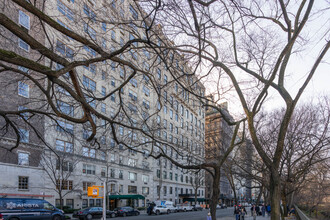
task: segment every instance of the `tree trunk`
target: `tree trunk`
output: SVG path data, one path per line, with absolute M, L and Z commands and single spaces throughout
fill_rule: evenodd
M 212 220 L 216 220 L 216 206 L 217 206 L 220 193 L 220 186 L 219 188 L 220 182 L 220 169 L 221 168 L 217 167 L 215 168 L 214 169 L 214 177 L 212 187 L 213 187 L 212 192 L 212 194 L 210 204 L 210 209 Z
M 285 187 L 287 186 L 282 186 L 282 190 L 281 197 L 283 209 L 282 216 L 282 220 L 284 220 L 284 216 L 285 218 L 288 214 L 288 210 L 287 205 L 288 207 L 286 194 Z
M 264 190 L 263 184 L 260 189 L 260 191 L 257 198 L 256 203 L 257 207 L 260 203 L 260 200 Z
M 62 194 L 60 190 L 59 193 L 60 205 L 60 209 L 63 210 L 63 203 Z
M 197 203 L 197 189 L 199 188 L 195 188 L 195 206 Z
M 280 215 L 281 217 L 280 210 L 281 191 L 280 188 L 280 179 L 277 173 L 273 171 L 272 173 L 271 171 L 270 182 L 270 188 L 271 206 L 271 220 L 280 220 Z

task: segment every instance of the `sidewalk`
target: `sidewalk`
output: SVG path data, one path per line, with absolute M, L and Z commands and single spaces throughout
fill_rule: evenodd
M 217 218 L 217 220 L 234 220 L 236 219 L 234 215 L 230 217 L 229 216 L 225 217 Z M 261 216 L 257 216 L 256 219 L 257 220 L 270 220 L 270 216 L 266 216 L 268 215 L 266 213 L 265 217 Z M 253 216 L 248 215 L 246 216 L 245 216 L 244 220 L 253 220 Z

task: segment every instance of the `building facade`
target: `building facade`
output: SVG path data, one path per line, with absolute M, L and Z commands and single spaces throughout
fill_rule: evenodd
M 122 52 L 117 57 L 143 70 L 134 75 L 129 67 L 113 60 L 104 60 L 75 68 L 82 91 L 89 105 L 95 109 L 92 119 L 96 126 L 96 136 L 90 141 L 93 127 L 90 123 L 76 123 L 56 116 L 63 114 L 72 117 L 84 117 L 84 111 L 78 106 L 65 88 L 55 84 L 51 91 L 52 99 L 58 111 L 52 117 L 35 115 L 24 111 L 16 116 L 21 138 L 19 147 L 9 151 L 15 144 L 15 132 L 2 132 L 0 142 L 0 172 L 7 177 L 0 180 L 0 195 L 10 197 L 35 197 L 44 198 L 57 205 L 61 204 L 74 208 L 83 208 L 89 206 L 101 206 L 102 200 L 87 197 L 87 187 L 94 185 L 101 185 L 106 181 L 110 208 L 126 205 L 145 206 L 147 202 L 159 199 L 168 200 L 180 203 L 196 193 L 203 198 L 205 194 L 205 186 L 203 182 L 195 193 L 193 185 L 195 175 L 174 165 L 167 159 L 154 159 L 150 156 L 163 151 L 171 158 L 183 163 L 188 157 L 200 160 L 204 159 L 204 131 L 205 113 L 201 102 L 184 88 L 193 88 L 203 97 L 206 88 L 195 77 L 189 75 L 190 70 L 184 57 L 173 52 L 169 52 L 168 58 L 171 62 L 158 58 L 151 48 L 143 48 L 143 44 L 135 42 L 130 49 Z M 114 51 L 120 50 L 130 40 L 147 37 L 143 27 L 149 23 L 140 17 L 143 12 L 140 7 L 127 0 L 98 2 L 90 0 L 82 1 L 47 0 L 47 5 L 35 5 L 62 26 L 96 43 L 105 50 Z M 47 25 L 41 25 L 38 19 L 25 9 L 9 1 L 1 2 L 3 12 L 42 44 L 71 62 L 88 60 L 99 57 L 95 51 Z M 45 112 L 55 112 L 49 105 L 43 93 L 31 81 L 29 76 L 36 76 L 43 86 L 47 85 L 47 80 L 38 73 L 24 67 L 13 66 L 20 71 L 11 76 L 11 72 L 1 75 L 1 106 L 6 106 L 5 110 L 39 109 Z M 63 66 L 55 63 L 50 59 L 42 57 L 30 47 L 28 43 L 17 37 L 1 26 L 6 33 L 1 37 L 1 47 L 14 51 L 24 57 L 36 60 L 54 70 L 62 70 Z M 59 78 L 68 85 L 74 86 L 72 75 L 66 73 Z M 160 33 L 157 37 L 159 46 L 171 43 Z M 107 116 L 109 120 L 102 119 L 98 115 Z M 1 117 L 1 125 L 7 122 Z M 178 75 L 184 76 L 177 80 Z
M 228 124 L 222 117 L 220 112 L 213 108 L 208 108 L 206 112 L 205 125 L 205 154 L 206 159 L 213 160 L 217 160 L 226 150 L 230 145 L 233 133 L 232 128 Z M 221 167 L 220 188 L 219 203 L 224 204 L 231 207 L 233 200 L 233 192 L 228 179 L 225 174 L 225 171 Z M 212 185 L 213 179 L 210 174 L 206 173 L 205 180 L 206 178 L 206 198 L 210 199 L 212 194 Z M 222 110 L 231 117 L 228 111 L 227 107 L 227 103 L 222 104 L 217 107 L 224 109 Z

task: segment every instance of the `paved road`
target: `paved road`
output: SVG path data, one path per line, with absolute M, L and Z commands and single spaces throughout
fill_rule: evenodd
M 118 219 L 121 220 L 206 220 L 208 210 L 202 210 L 204 211 L 184 212 L 174 213 L 158 215 L 159 216 L 153 215 L 149 216 L 146 214 L 142 214 L 138 216 L 120 217 L 118 217 L 112 220 Z M 233 208 L 229 208 L 227 209 L 217 209 L 217 218 L 219 218 L 227 216 L 233 217 Z
M 148 216 L 147 214 L 143 213 L 141 215 L 137 216 L 117 217 L 115 218 L 109 218 L 106 220 L 206 220 L 208 210 L 202 210 L 204 211 L 184 212 L 174 213 L 158 215 L 158 216 L 154 215 Z M 233 214 L 234 209 L 231 207 L 232 208 L 222 209 L 217 209 L 216 216 L 217 216 L 217 220 L 235 220 L 235 218 Z M 253 220 L 252 215 L 251 217 L 250 212 L 249 207 L 247 210 L 249 215 L 245 216 L 245 220 Z M 257 220 L 268 220 L 271 218 L 267 217 L 257 216 Z

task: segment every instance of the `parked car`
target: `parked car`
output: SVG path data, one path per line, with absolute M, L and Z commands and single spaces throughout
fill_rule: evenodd
M 156 206 L 160 206 L 158 205 L 164 206 L 169 210 L 171 211 L 169 212 L 177 212 L 177 207 L 175 206 L 173 201 L 161 200 L 157 200 L 153 202 Z
M 85 209 L 77 211 L 74 212 L 73 215 L 74 218 L 78 218 L 82 220 L 84 219 L 88 220 L 92 219 L 101 218 L 103 214 L 103 208 L 101 207 L 90 207 Z M 111 217 L 112 218 L 116 217 L 116 216 L 115 212 L 107 210 L 106 213 L 107 218 Z
M 201 211 L 204 209 L 199 205 L 194 205 L 193 208 L 194 211 Z
M 115 208 L 114 211 L 115 212 L 117 216 L 124 216 L 122 217 L 129 216 L 136 216 L 140 214 L 141 213 L 137 210 L 131 207 L 117 207 L 119 208 Z
M 178 212 L 178 210 L 176 206 L 174 205 L 166 205 L 166 208 L 170 210 L 170 212 L 174 213 Z
M 4 220 L 20 220 L 31 219 L 54 220 L 64 220 L 65 218 L 63 211 L 54 207 L 53 205 L 46 201 L 41 199 L 16 198 L 0 198 L 0 210 Z
M 153 208 L 153 212 L 157 215 L 162 214 L 166 214 L 164 213 L 169 214 L 171 212 L 170 209 L 169 210 L 166 206 L 158 205 Z
M 193 207 L 189 205 L 185 204 L 178 204 L 177 206 L 177 210 L 180 211 L 184 211 L 184 212 L 188 211 L 192 211 L 193 209 Z

